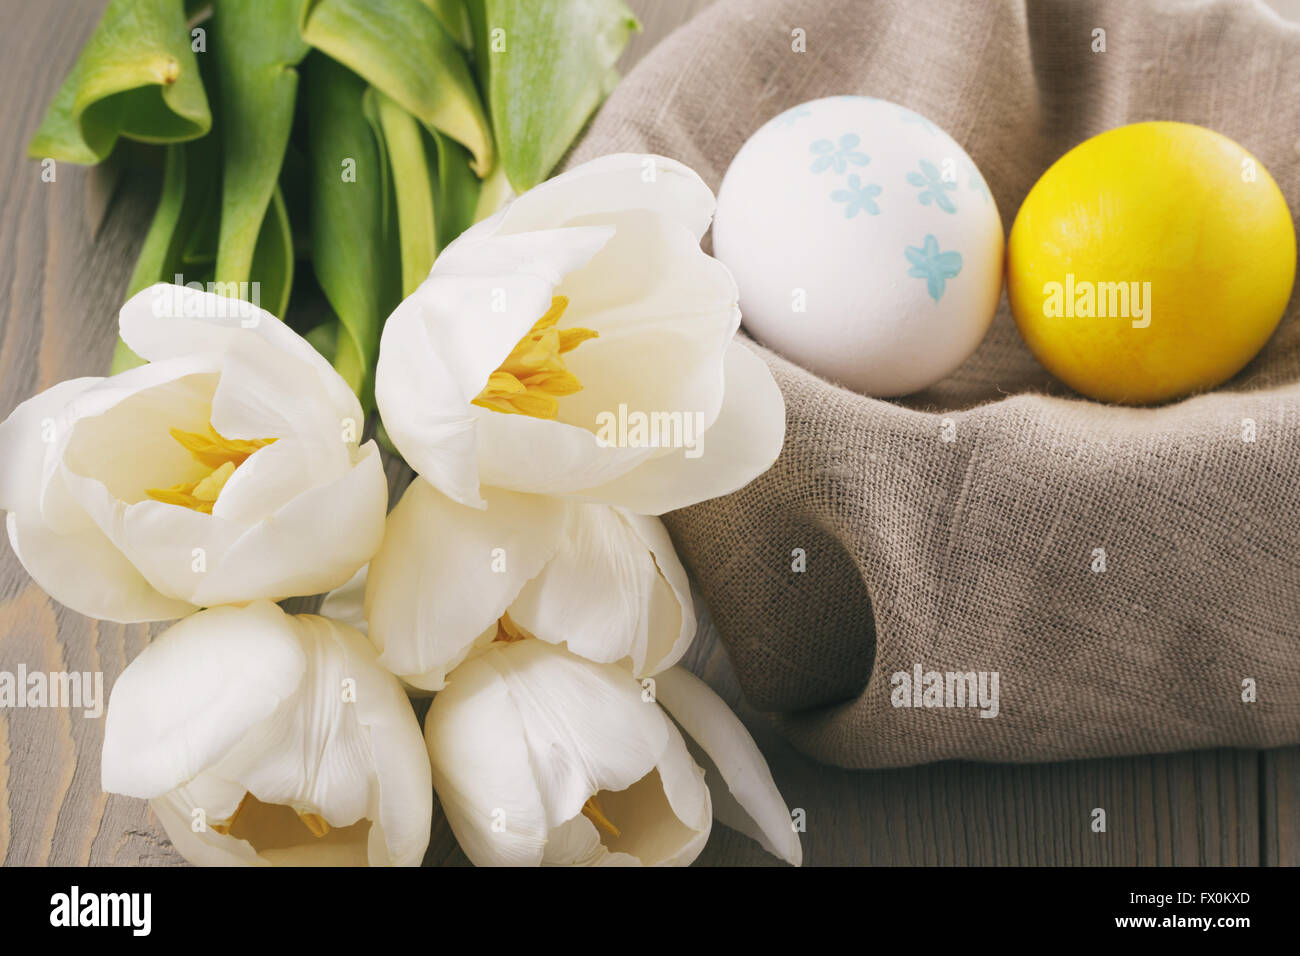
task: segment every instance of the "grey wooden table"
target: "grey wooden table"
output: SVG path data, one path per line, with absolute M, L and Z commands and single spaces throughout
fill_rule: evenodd
M 998 865 L 1047 864 L 1300 865 L 1300 747 L 1273 751 L 1226 750 L 1029 766 L 948 763 L 898 771 L 854 772 L 820 766 L 789 749 L 743 701 L 724 652 L 707 622 L 687 661 L 740 712 L 764 751 L 789 805 L 806 810 L 805 859 L 808 864 Z M 0 233 L 0 418 L 26 397 L 65 378 L 104 373 L 113 347 L 117 311 L 156 196 L 158 184 L 60 164 L 55 183 L 42 182 L 39 165 L 24 159 L 25 145 L 95 22 L 104 0 L 0 0 Z M 63 709 L 0 710 L 0 859 L 6 865 L 175 865 L 183 862 L 141 801 L 103 794 L 98 781 L 103 723 Z M 106 689 L 150 638 L 150 627 L 92 621 L 56 605 L 30 580 L 6 545 L 0 545 L 0 671 L 103 671 Z M 623 57 L 625 70 L 706 0 L 631 0 L 645 27 Z M 706 864 L 773 864 L 750 840 L 718 825 L 700 861 Z M 444 822 L 436 819 L 427 864 L 466 863 Z M 1094 834 L 1089 826 L 1095 807 L 1107 809 L 1108 831 Z M 1277 9 L 1300 20 L 1300 0 L 1274 0 Z

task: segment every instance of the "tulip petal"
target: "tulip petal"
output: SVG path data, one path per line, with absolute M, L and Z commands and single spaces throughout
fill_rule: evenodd
M 307 467 L 321 473 L 320 482 L 335 476 L 347 465 L 347 448 L 355 447 L 364 423 L 359 407 L 339 408 L 331 400 L 328 390 L 320 386 L 320 376 L 305 364 L 291 360 L 255 338 L 243 337 L 230 342 L 223 351 L 221 375 L 211 399 L 211 424 L 226 437 L 249 439 L 297 437 L 311 443 Z
M 65 534 L 56 533 L 37 519 L 11 511 L 5 521 L 12 548 L 22 565 L 41 588 L 58 602 L 85 616 L 121 623 L 167 620 L 183 617 L 196 609 L 195 604 L 161 595 L 96 526 L 91 525 L 82 531 Z
M 479 658 L 495 669 L 510 690 L 528 736 L 528 743 L 551 827 L 558 826 L 578 814 L 586 801 L 599 790 L 624 791 L 651 772 L 669 745 L 669 727 L 658 710 L 641 699 L 641 686 L 621 668 L 588 662 L 544 642 L 527 640 L 511 645 L 496 645 Z
M 220 608 L 198 613 L 165 632 L 120 678 L 110 703 L 103 767 L 105 787 L 125 793 L 164 785 L 183 775 L 176 788 L 154 798 L 154 807 L 175 844 L 191 862 L 219 865 L 280 864 L 307 865 L 417 865 L 427 847 L 432 811 L 432 785 L 418 722 L 396 679 L 379 666 L 372 647 L 351 627 L 314 615 L 289 616 L 267 602 L 240 609 Z M 155 681 L 171 692 L 158 694 Z
M 661 453 L 659 449 L 649 448 L 600 446 L 593 431 L 562 422 L 521 415 L 507 414 L 476 408 L 478 447 L 478 471 L 483 485 L 504 488 L 520 492 L 564 496 L 592 487 L 616 482 Z
M 463 504 L 479 508 L 486 506 L 479 492 L 475 414 L 460 390 L 449 367 L 430 345 L 418 292 L 404 300 L 387 320 L 382 334 L 375 384 L 376 403 L 389 438 L 413 470 L 442 493 Z
M 666 646 L 652 641 L 646 661 L 646 673 L 656 673 L 677 663 L 694 640 L 697 629 L 697 621 L 688 573 L 682 564 L 666 527 L 658 518 L 619 509 L 621 515 L 644 545 L 650 550 L 660 574 L 671 590 L 680 609 L 678 632 L 662 656 L 657 655 L 658 648 Z M 671 630 L 660 630 L 652 617 L 651 633 L 672 637 Z M 670 606 L 661 604 L 658 609 L 672 619 Z
M 578 497 L 615 504 L 645 515 L 658 515 L 736 491 L 767 470 L 778 457 L 784 441 L 785 415 L 783 398 L 764 362 L 741 342 L 732 342 L 725 355 L 726 390 L 723 406 L 716 421 L 709 427 L 694 456 L 689 449 L 675 449 L 670 453 L 653 459 L 613 481 L 586 489 Z
M 432 818 L 432 784 L 422 732 L 409 700 L 394 677 L 382 668 L 372 645 L 356 629 L 319 617 L 298 618 L 329 629 L 346 656 L 344 673 L 355 681 L 355 718 L 368 732 L 371 760 L 376 779 L 380 782 L 377 811 L 371 833 L 370 865 L 419 866 L 428 847 Z
M 601 842 L 599 833 L 594 824 L 584 815 L 580 814 L 550 831 L 541 862 L 542 866 L 587 866 L 608 865 L 607 860 L 614 856 Z M 636 866 L 637 860 L 628 854 L 617 854 L 618 862 Z
M 659 811 L 661 818 L 657 825 L 632 832 L 635 840 L 619 843 L 619 848 L 634 855 L 644 863 L 662 866 L 687 866 L 695 860 L 706 844 L 711 830 L 713 815 L 711 796 L 705 778 L 705 773 L 693 760 L 677 727 L 665 719 L 669 732 L 669 742 L 657 764 L 658 782 L 672 815 Z M 648 802 L 645 812 L 651 815 L 659 803 L 658 796 L 651 789 L 648 801 L 644 785 L 638 793 L 629 794 L 644 806 Z M 624 804 L 611 795 L 606 801 L 610 813 L 622 814 Z
M 545 642 L 527 639 L 511 643 L 495 643 L 457 668 L 430 707 L 425 729 L 433 768 L 434 783 L 454 831 L 474 863 L 521 863 L 682 864 L 694 859 L 706 841 L 711 823 L 710 799 L 701 771 L 692 761 L 680 733 L 659 707 L 643 697 L 639 683 L 619 667 L 592 663 Z M 595 795 L 612 830 L 600 840 L 607 854 L 594 847 L 580 818 Z M 502 816 L 496 833 L 491 829 L 495 810 Z
M 624 212 L 610 216 L 618 232 L 587 266 L 566 276 L 558 291 L 571 302 L 561 325 L 593 328 L 600 336 L 566 358 L 569 370 L 583 383 L 583 390 L 562 402 L 560 420 L 595 430 L 603 412 L 613 412 L 621 403 L 634 411 L 700 416 L 703 428 L 714 423 L 723 400 L 723 356 L 740 324 L 737 286 L 727 267 L 701 250 L 697 238 L 679 224 L 647 212 Z
M 726 268 L 703 253 L 683 227 L 651 213 L 639 212 L 612 216 L 618 231 L 587 265 L 566 276 L 558 291 L 570 301 L 559 328 L 590 327 L 600 334 L 565 357 L 569 369 L 582 384 L 581 390 L 562 399 L 556 421 L 477 410 L 479 470 L 482 483 L 525 492 L 566 495 L 618 480 L 654 458 L 672 453 L 674 442 L 690 446 L 718 417 L 724 397 L 724 356 L 739 324 L 736 286 Z M 626 412 L 667 423 L 671 433 L 627 437 L 610 427 Z
M 599 335 L 565 357 L 568 368 L 583 385 L 579 392 L 563 397 L 555 421 L 478 411 L 479 476 L 484 484 L 526 492 L 566 495 L 615 480 L 670 449 L 659 442 L 691 442 L 716 420 L 724 398 L 723 356 L 739 324 L 736 284 L 724 266 L 701 251 L 697 240 L 679 223 L 640 209 L 609 214 L 616 234 L 586 265 L 565 276 L 557 291 L 570 301 L 559 328 L 590 327 Z M 645 437 L 638 443 L 609 442 L 608 427 L 620 412 L 676 422 L 677 435 Z
M 431 347 L 450 369 L 464 402 L 472 400 L 526 332 L 550 309 L 554 291 L 566 275 L 585 266 L 614 236 L 614 227 L 602 224 L 489 238 L 477 243 L 455 242 L 440 255 L 430 276 L 415 293 Z
M 0 511 L 34 511 L 39 508 L 40 490 L 43 482 L 45 455 L 57 434 L 58 418 L 71 400 L 104 379 L 93 377 L 84 377 L 61 382 L 18 405 L 0 425 L 0 460 L 5 464 L 0 470 Z
M 311 468 L 312 448 L 313 443 L 293 436 L 279 439 L 253 453 L 237 468 L 225 483 L 211 510 L 214 517 L 249 526 L 268 517 L 291 502 L 306 489 L 315 488 L 323 477 L 332 477 L 329 471 L 323 475 Z M 346 450 L 338 443 L 345 465 L 337 471 L 342 474 L 350 464 Z
M 191 288 L 160 283 L 139 292 L 123 305 L 120 315 L 120 333 L 131 351 L 152 362 L 185 355 L 210 353 L 221 354 L 236 341 L 259 341 L 311 369 L 329 397 L 330 405 L 340 417 L 349 417 L 359 422 L 363 419 L 359 402 L 346 383 L 326 360 L 304 339 L 270 313 L 248 303 Z
M 324 592 L 345 582 L 377 551 L 383 536 L 388 487 L 376 443 L 370 442 L 360 450 L 357 464 L 329 484 L 305 490 L 252 526 L 185 508 L 155 500 L 124 504 L 99 482 L 64 471 L 77 499 L 125 557 L 162 593 L 203 607 Z M 321 522 L 321 514 L 336 515 L 335 523 Z
M 237 782 L 263 803 L 316 814 L 337 831 L 365 819 L 380 822 L 379 839 L 375 839 L 373 822 L 368 837 L 371 865 L 418 864 L 427 845 L 432 811 L 432 790 L 419 729 L 408 701 L 394 678 L 380 668 L 368 643 L 352 629 L 313 614 L 289 618 L 308 662 L 300 691 L 282 702 L 273 714 L 247 731 L 236 747 L 210 768 L 213 775 Z M 283 862 L 299 862 L 300 853 L 326 849 L 309 838 L 303 847 L 281 847 Z M 333 846 L 329 853 L 343 852 L 343 847 Z
M 183 785 L 234 749 L 250 729 L 268 717 L 299 688 L 308 664 L 289 617 L 270 602 L 257 602 L 245 608 L 214 608 L 183 619 L 154 640 L 119 676 L 108 703 L 102 761 L 102 785 L 106 791 L 144 798 L 158 797 Z
M 648 210 L 679 223 L 689 230 L 698 243 L 711 222 L 716 203 L 711 190 L 695 171 L 674 159 L 652 154 L 620 153 L 603 156 L 561 174 L 523 193 L 507 209 L 495 230 L 502 235 L 555 228 L 577 220 L 586 220 L 627 210 Z
M 387 668 L 415 686 L 431 690 L 442 689 L 447 672 L 469 652 L 476 640 L 504 614 L 526 582 L 538 573 L 559 547 L 565 506 L 556 500 L 492 490 L 487 493 L 485 511 L 457 504 L 423 480 L 415 480 L 389 516 L 382 546 L 371 561 L 367 584 L 366 609 L 370 637 Z
M 271 861 L 261 858 L 248 842 L 220 834 L 209 827 L 196 832 L 193 826 L 194 820 L 191 814 L 196 805 L 190 803 L 177 792 L 173 792 L 150 800 L 150 806 L 176 850 L 191 864 L 208 867 L 269 866 Z
M 433 783 L 444 813 L 462 851 L 477 866 L 506 865 L 537 865 L 542 861 L 549 828 L 541 793 L 534 779 L 525 726 L 502 675 L 480 657 L 471 658 L 455 670 L 454 680 L 434 697 L 425 721 L 425 738 L 430 759 Z
M 802 863 L 802 845 L 792 827 L 790 813 L 774 781 L 764 758 L 743 724 L 712 689 L 684 668 L 674 667 L 656 676 L 656 695 L 659 702 L 712 760 L 744 815 L 744 819 L 724 818 L 721 810 L 731 802 L 718 798 L 714 802 L 722 822 L 751 836 L 772 854 L 796 866 Z
M 267 518 L 244 531 L 237 540 L 219 553 L 223 556 L 211 566 L 194 591 L 194 602 L 204 606 L 238 602 L 263 597 L 279 599 L 288 596 L 321 593 L 346 582 L 379 548 L 383 538 L 387 505 L 387 482 L 378 446 L 372 441 L 360 448 L 356 464 L 334 482 L 304 491 Z M 322 515 L 332 516 L 330 521 L 322 521 Z
M 7 464 L 0 474 L 0 503 L 9 513 L 5 525 L 15 554 L 33 579 L 57 601 L 87 616 L 122 622 L 172 619 L 191 612 L 195 606 L 157 593 L 144 576 L 111 543 L 68 492 L 57 464 L 78 422 L 80 410 L 96 407 L 103 399 L 105 379 L 85 378 L 60 383 L 20 405 L 0 427 L 0 456 Z
M 479 506 L 473 400 L 524 334 L 550 308 L 553 291 L 565 275 L 587 263 L 614 233 L 610 226 L 592 226 L 465 242 L 468 233 L 441 253 L 429 278 L 388 318 L 381 342 L 376 384 L 376 400 L 390 438 L 412 467 L 446 494 L 463 503 Z
M 371 802 L 371 760 L 368 736 L 345 697 L 345 680 L 357 681 L 357 672 L 332 636 L 336 626 L 319 617 L 288 617 L 307 662 L 298 692 L 283 700 L 273 713 L 247 730 L 238 744 L 211 767 L 222 778 L 239 782 L 261 802 L 317 812 L 333 829 L 349 826 L 367 815 Z M 359 686 L 353 690 L 358 699 L 365 695 Z
M 368 564 L 362 567 L 345 583 L 327 593 L 320 607 L 320 615 L 347 624 L 364 635 L 368 633 L 368 624 L 365 617 L 365 594 L 369 568 Z
M 630 659 L 633 675 L 652 674 L 678 661 L 694 634 L 696 621 L 687 578 L 662 522 L 601 505 L 570 505 L 559 549 L 539 574 L 526 584 L 509 609 L 512 619 L 531 634 L 548 642 L 565 644 L 573 653 L 597 662 L 612 663 Z
M 190 356 L 138 367 L 104 380 L 79 394 L 66 407 L 56 427 L 59 434 L 47 464 L 47 478 L 61 465 L 76 474 L 99 481 L 116 498 L 130 503 L 146 498 L 149 487 L 164 487 L 203 476 L 206 472 L 170 434 L 172 426 L 187 431 L 204 431 L 209 420 L 213 393 L 218 381 L 218 365 L 215 356 Z

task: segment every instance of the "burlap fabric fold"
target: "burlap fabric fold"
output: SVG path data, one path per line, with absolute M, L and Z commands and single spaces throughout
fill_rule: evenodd
M 957 372 L 925 393 L 889 403 L 845 391 L 760 348 L 784 394 L 789 419 L 785 448 L 775 467 L 741 492 L 666 516 L 673 537 L 716 621 L 750 703 L 768 712 L 793 744 L 819 760 L 851 767 L 898 766 L 948 758 L 1037 761 L 1229 745 L 1270 746 L 1300 742 L 1300 312 L 1295 295 L 1280 328 L 1258 358 L 1220 391 L 1151 410 L 1111 407 L 1081 399 L 1053 381 L 1023 346 L 1004 299 L 985 343 Z M 737 149 L 764 121 L 801 101 L 850 92 L 895 100 L 939 122 L 969 151 L 993 190 L 1006 230 L 1034 180 L 1062 153 L 1091 135 L 1130 122 L 1159 118 L 1203 124 L 1238 140 L 1266 164 L 1300 220 L 1300 30 L 1254 2 L 988 2 L 921 4 L 900 0 L 721 0 L 671 36 L 627 76 L 599 113 L 569 163 L 614 151 L 660 152 L 693 166 L 715 190 Z M 998 674 L 996 717 L 991 706 L 930 706 L 909 684 L 919 665 L 924 689 L 928 672 L 985 675 L 986 703 Z M 970 679 L 944 679 L 935 701 L 952 704 Z M 806 53 L 793 51 L 794 30 L 805 31 Z M 1094 52 L 1097 29 L 1105 30 L 1105 52 Z

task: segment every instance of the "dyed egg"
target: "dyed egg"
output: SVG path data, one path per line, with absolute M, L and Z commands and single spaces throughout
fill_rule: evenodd
M 1114 129 L 1088 139 L 1057 160 L 1031 189 L 1016 217 L 1008 244 L 1008 298 L 1021 334 L 1043 366 L 1078 392 L 1099 400 L 1132 404 L 1159 403 L 1211 388 L 1235 374 L 1259 351 L 1279 323 L 1291 294 L 1296 267 L 1295 227 L 1281 190 L 1263 166 L 1237 142 L 1203 127 L 1178 122 L 1144 122 Z
M 713 231 L 713 254 L 730 268 L 738 283 L 744 327 L 761 342 L 815 373 L 865 394 L 884 397 L 916 392 L 945 377 L 964 361 L 984 337 L 1000 299 L 1004 238 L 996 203 L 975 163 L 952 137 L 921 115 L 892 102 L 857 96 L 840 96 L 806 102 L 779 115 L 755 132 L 736 155 L 720 187 Z

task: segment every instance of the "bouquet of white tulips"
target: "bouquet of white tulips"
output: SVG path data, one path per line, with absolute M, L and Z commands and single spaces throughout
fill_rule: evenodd
M 148 799 L 178 851 L 197 864 L 420 864 L 429 839 L 435 795 L 463 850 L 475 864 L 689 864 L 705 845 L 715 814 L 797 865 L 801 844 L 763 758 L 735 715 L 700 681 L 677 665 L 696 633 L 688 576 L 658 515 L 736 490 L 770 466 L 784 442 L 784 401 L 763 363 L 736 340 L 738 292 L 728 271 L 698 246 L 712 216 L 713 194 L 693 171 L 664 156 L 610 155 L 535 186 L 449 244 L 383 326 L 373 392 L 386 436 L 417 475 L 390 513 L 382 461 L 353 387 L 303 336 L 251 303 L 164 283 L 141 290 L 120 311 L 120 337 L 146 363 L 109 377 L 63 381 L 19 406 L 0 427 L 0 498 L 12 546 L 29 574 L 54 598 L 84 614 L 119 622 L 177 620 L 130 663 L 111 690 L 101 773 L 105 790 Z M 274 601 L 327 592 L 320 615 L 289 615 Z M 422 737 L 408 695 L 431 695 Z

